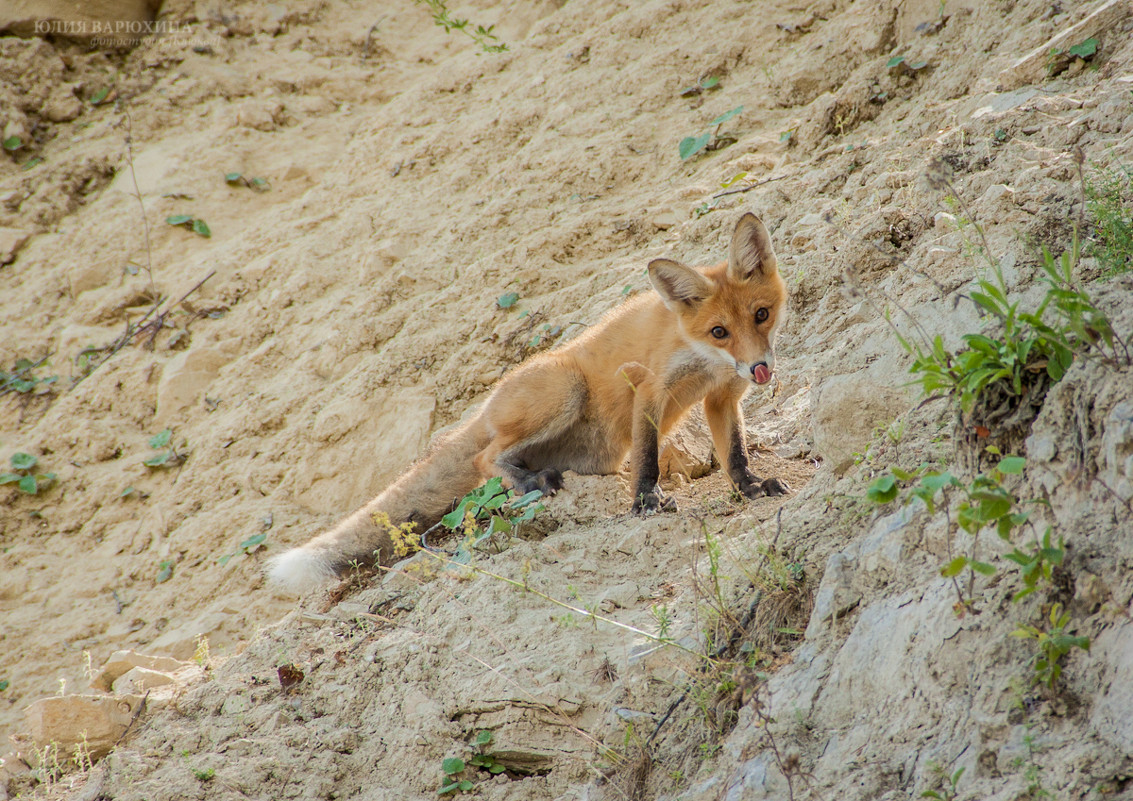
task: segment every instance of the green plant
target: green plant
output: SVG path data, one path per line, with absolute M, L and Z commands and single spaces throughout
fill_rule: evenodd
M 217 563 L 223 566 L 234 557 L 241 553 L 251 555 L 262 546 L 267 537 L 267 533 L 265 532 L 247 538 L 240 542 L 235 551 L 217 558 Z
M 519 301 L 519 294 L 513 291 L 501 295 L 497 300 L 497 306 L 501 309 L 508 309 L 514 306 Z
M 143 461 L 146 466 L 152 468 L 172 467 L 183 461 L 184 456 L 178 453 L 172 442 L 172 431 L 168 428 L 149 438 L 150 447 L 161 452 Z
M 158 567 L 158 572 L 155 578 L 155 583 L 163 583 L 167 581 L 172 577 L 175 565 L 175 561 L 171 559 L 160 560 Z
M 18 489 L 22 492 L 33 495 L 48 488 L 56 481 L 57 477 L 55 473 L 35 473 L 34 469 L 38 463 L 38 458 L 27 453 L 17 452 L 10 457 L 10 462 L 13 472 L 9 472 L 0 474 L 0 484 L 16 483 Z
M 1034 640 L 1037 653 L 1032 657 L 1033 683 L 1044 684 L 1052 690 L 1057 684 L 1062 672 L 1062 659 L 1071 651 L 1076 648 L 1088 651 L 1090 647 L 1089 637 L 1071 635 L 1068 630 L 1072 627 L 1070 613 L 1064 611 L 1061 604 L 1054 602 L 1047 619 L 1048 624 L 1041 628 L 1031 625 L 1020 625 L 1011 635 L 1023 639 Z
M 415 4 L 425 5 L 432 17 L 435 25 L 442 27 L 447 34 L 455 30 L 471 38 L 480 48 L 482 52 L 492 54 L 507 52 L 508 46 L 504 43 L 500 43 L 498 38 L 494 33 L 494 25 L 486 27 L 481 25 L 471 26 L 468 19 L 452 17 L 448 9 L 446 0 L 414 0 Z
M 1106 275 L 1115 275 L 1133 269 L 1133 188 L 1133 170 L 1125 166 L 1109 168 L 1098 168 L 1082 181 L 1087 211 L 1094 221 L 1094 237 L 1086 243 L 1085 254 L 1095 257 Z
M 683 139 L 679 144 L 679 154 L 682 161 L 686 161 L 701 152 L 720 149 L 734 143 L 736 139 L 728 136 L 720 137 L 721 126 L 743 112 L 744 106 L 739 106 L 720 115 L 708 123 L 709 130 L 698 136 L 690 136 Z
M 452 560 L 464 565 L 471 561 L 473 549 L 489 540 L 496 534 L 511 532 L 515 527 L 531 520 L 545 507 L 537 502 L 542 496 L 541 490 L 534 490 L 519 497 L 513 490 L 504 490 L 501 477 L 495 477 L 464 497 L 455 508 L 443 517 L 439 525 L 454 531 L 461 531 L 465 535 Z
M 4 150 L 10 153 L 13 153 L 24 146 L 23 140 L 18 136 L 14 135 L 4 139 L 0 143 Z
M 225 174 L 224 179 L 229 185 L 236 186 L 244 186 L 259 191 L 265 191 L 270 189 L 270 185 L 266 179 L 261 177 L 256 177 L 249 179 L 245 177 L 239 172 L 230 172 Z
M 441 795 L 458 791 L 463 792 L 470 792 L 475 786 L 471 780 L 457 778 L 466 768 L 465 761 L 459 758 L 451 757 L 443 760 L 442 764 L 443 780 L 437 794 Z
M 185 214 L 177 214 L 165 218 L 168 225 L 184 227 L 203 237 L 207 238 L 211 237 L 211 230 L 204 220 Z
M 7 690 L 10 685 L 10 681 L 7 679 L 0 679 L 0 692 Z
M 212 767 L 205 769 L 192 769 L 193 776 L 199 781 L 204 782 L 212 781 L 215 777 L 215 771 Z
M 936 799 L 936 801 L 953 801 L 958 797 L 957 788 L 959 782 L 966 768 L 962 767 L 951 774 L 947 776 L 941 769 L 941 788 L 939 791 L 931 790 L 922 792 L 921 797 L 926 798 Z
M 679 92 L 679 96 L 684 97 L 690 97 L 698 95 L 704 92 L 717 90 L 721 88 L 719 78 L 712 76 L 700 79 L 696 84 L 683 89 Z
M 41 387 L 49 387 L 58 381 L 58 376 L 38 377 L 33 372 L 46 362 L 46 357 L 36 362 L 23 358 L 18 358 L 14 364 L 11 371 L 0 370 L 0 396 L 10 392 L 15 392 L 23 394 L 29 393 Z

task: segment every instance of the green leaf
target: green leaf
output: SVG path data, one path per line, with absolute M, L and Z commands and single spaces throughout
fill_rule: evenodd
M 493 738 L 493 736 L 491 732 L 487 730 L 482 730 L 477 735 L 474 741 L 475 745 L 482 747 L 491 743 Z
M 224 178 L 226 182 L 231 183 L 239 181 L 242 177 L 242 174 L 238 172 L 231 172 L 225 174 Z
M 700 81 L 700 87 L 705 90 L 711 90 L 717 88 L 719 84 L 719 78 L 714 76 L 713 76 Z
M 462 523 L 464 519 L 466 510 L 470 502 L 467 498 L 459 503 L 457 507 L 441 518 L 441 524 L 451 530 L 456 530 Z
M 12 467 L 17 470 L 31 470 L 38 462 L 37 457 L 23 452 L 18 452 L 13 454 L 10 460 Z
M 174 566 L 173 562 L 169 561 L 162 561 L 159 565 L 159 571 L 155 580 L 158 583 L 163 583 L 171 578 L 173 574 Z
M 526 507 L 542 498 L 543 493 L 539 490 L 533 490 L 521 496 L 513 499 L 508 504 L 514 509 L 520 509 Z
M 513 307 L 519 299 L 519 294 L 515 292 L 510 292 L 500 296 L 497 300 L 498 307 L 502 309 L 507 309 Z
M 150 458 L 143 461 L 143 465 L 150 467 L 159 467 L 164 465 L 168 462 L 172 455 L 172 452 L 167 451 Z
M 242 550 L 249 551 L 249 549 L 254 549 L 265 541 L 267 537 L 267 533 L 259 533 L 261 534 L 254 535 L 246 539 L 239 544 L 238 548 Z
M 132 486 L 128 486 L 120 493 L 120 497 L 124 498 L 136 493 L 136 489 Z
M 459 783 L 454 781 L 442 786 L 438 791 L 438 795 L 442 795 L 450 793 L 458 789 L 459 787 Z
M 1091 37 L 1067 49 L 1067 54 L 1085 59 L 1096 54 L 1099 42 L 1096 38 Z
M 942 568 L 940 571 L 941 576 L 947 578 L 954 577 L 960 574 L 967 565 L 969 560 L 964 556 L 958 556 Z
M 462 772 L 465 768 L 465 762 L 459 758 L 445 758 L 442 763 L 442 770 L 445 774 L 450 776 Z
M 194 219 L 191 215 L 181 214 L 176 215 L 172 215 L 166 218 L 167 224 L 175 226 L 182 225 L 189 223 Z
M 27 171 L 35 167 L 44 162 L 44 158 L 36 156 L 29 159 L 23 164 L 21 168 L 23 171 Z
M 896 484 L 896 478 L 891 475 L 883 475 L 872 482 L 869 486 L 866 493 L 867 498 L 876 503 L 888 503 L 896 498 L 898 491 Z
M 997 572 L 995 567 L 988 563 L 976 561 L 971 561 L 970 564 L 971 568 L 976 572 L 986 576 L 994 575 Z
M 951 473 L 946 471 L 938 474 L 930 474 L 925 476 L 921 479 L 921 483 L 927 488 L 934 492 L 950 485 L 956 485 L 960 482 L 953 477 Z
M 33 475 L 26 475 L 20 479 L 17 485 L 18 489 L 23 492 L 29 494 L 36 494 L 38 489 L 37 484 L 37 478 Z
M 506 770 L 505 766 L 501 765 L 497 763 L 492 765 L 489 769 L 489 774 L 496 775 L 502 773 Z
M 23 477 L 22 475 L 15 473 L 4 473 L 0 475 L 0 485 L 10 483 L 14 483 L 20 481 Z
M 679 145 L 679 153 L 682 161 L 686 161 L 700 152 L 706 147 L 711 138 L 711 133 L 707 132 L 698 137 L 688 137 L 682 140 Z
M 472 790 L 474 786 L 473 782 L 469 780 L 463 780 L 459 782 L 459 789 L 463 792 L 468 792 Z
M 200 219 L 194 219 L 191 228 L 193 232 L 203 237 L 207 238 L 211 238 L 211 231 L 205 221 Z
M 1026 458 L 1017 456 L 1007 456 L 1000 460 L 997 469 L 1004 474 L 1018 475 L 1022 473 L 1026 463 Z
M 229 554 L 222 556 L 217 559 L 217 563 L 222 566 L 226 565 L 231 559 L 235 554 Z
M 170 441 L 172 432 L 170 428 L 168 428 L 149 438 L 149 444 L 151 448 L 158 449 L 168 446 Z
M 918 70 L 922 69 L 927 65 L 927 61 L 921 60 L 923 61 L 912 62 L 907 64 L 908 68 L 912 70 Z
M 5 139 L 1 143 L 4 149 L 10 152 L 13 152 L 23 147 L 23 140 L 18 136 L 12 136 Z
M 887 61 L 886 66 L 888 68 L 892 68 L 900 64 L 905 61 L 905 56 L 901 55 L 892 57 Z
M 708 123 L 708 127 L 714 127 L 722 124 L 732 119 L 744 111 L 744 106 L 741 105 L 720 115 Z
M 9 680 L 5 679 L 0 680 L 0 692 L 5 691 L 10 685 Z
M 110 92 L 110 87 L 104 87 L 96 92 L 90 97 L 89 102 L 93 105 L 99 105 L 106 99 Z

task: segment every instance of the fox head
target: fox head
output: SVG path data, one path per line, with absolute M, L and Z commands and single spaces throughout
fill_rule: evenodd
M 733 367 L 741 378 L 760 384 L 769 382 L 775 365 L 774 346 L 777 331 L 785 312 L 787 289 L 777 269 L 777 260 L 766 228 L 756 215 L 747 212 L 738 221 L 732 236 L 728 261 L 714 267 L 698 269 L 667 259 L 655 259 L 648 266 L 651 281 L 668 308 L 675 312 L 683 335 L 697 353 L 712 361 Z

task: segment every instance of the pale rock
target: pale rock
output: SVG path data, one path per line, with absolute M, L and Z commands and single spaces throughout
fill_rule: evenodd
M 1122 401 L 1114 405 L 1105 420 L 1102 438 L 1101 451 L 1104 457 L 1102 473 L 1107 484 L 1122 498 L 1129 498 L 1133 493 L 1133 402 Z
M 40 746 L 57 742 L 61 751 L 69 753 L 85 739 L 92 758 L 100 758 L 110 751 L 129 725 L 143 698 L 137 696 L 64 695 L 41 699 L 28 706 L 25 711 L 25 725 L 27 733 Z
M 49 120 L 57 123 L 71 121 L 78 117 L 82 110 L 82 103 L 75 94 L 75 84 L 64 84 L 52 92 L 45 105 L 43 111 L 44 116 Z
M 950 213 L 941 211 L 934 215 L 933 220 L 935 228 L 942 229 L 946 231 L 953 230 L 957 228 L 955 215 Z
M 17 255 L 31 236 L 32 232 L 18 228 L 0 227 L 0 265 L 5 265 L 14 261 Z
M 176 679 L 168 673 L 149 669 L 142 667 L 135 667 L 128 671 L 113 682 L 113 692 L 117 695 L 143 695 L 146 691 L 160 687 L 176 684 Z
M 856 565 L 856 554 L 851 550 L 833 553 L 828 558 L 820 586 L 815 596 L 814 606 L 806 636 L 810 638 L 816 636 L 824 624 L 845 616 L 859 604 L 862 597 L 860 592 L 854 588 L 853 581 Z
M 853 464 L 854 453 L 865 452 L 876 425 L 890 422 L 908 408 L 908 402 L 904 393 L 895 388 L 879 384 L 854 374 L 846 374 L 825 379 L 820 385 L 812 400 L 813 439 L 815 447 L 826 463 L 839 475 Z
M 651 224 L 658 230 L 667 230 L 678 225 L 682 219 L 674 210 L 667 208 L 655 210 L 650 213 L 649 219 Z
M 808 213 L 801 218 L 796 225 L 803 226 L 809 226 L 820 225 L 825 222 L 823 215 L 816 213 Z
M 191 659 L 196 652 L 199 637 L 208 637 L 220 629 L 233 617 L 221 611 L 208 612 L 166 631 L 148 646 L 152 649 L 169 653 L 176 659 L 186 660 Z
M 697 405 L 666 439 L 659 455 L 660 477 L 667 478 L 675 474 L 681 474 L 690 479 L 699 478 L 710 473 L 713 465 L 713 446 L 710 431 L 701 408 Z
M 1090 714 L 1090 730 L 1113 745 L 1123 753 L 1133 753 L 1133 648 L 1133 625 L 1126 619 L 1099 634 L 1091 645 L 1090 662 L 1105 664 L 1108 683 L 1095 698 Z
M 156 416 L 163 423 L 168 423 L 175 414 L 201 400 L 220 368 L 230 361 L 230 355 L 218 349 L 206 347 L 195 347 L 177 354 L 164 365 L 158 387 Z
M 188 663 L 168 657 L 145 654 L 130 650 L 121 650 L 113 653 L 91 680 L 89 685 L 92 689 L 110 692 L 115 682 L 120 678 L 136 668 L 141 668 L 148 672 L 159 672 L 165 674 L 174 673 L 188 666 Z
M 996 207 L 1002 201 L 1008 204 L 1013 204 L 1014 200 L 1015 190 L 1004 184 L 993 184 L 985 191 L 981 198 L 980 203 L 985 210 Z

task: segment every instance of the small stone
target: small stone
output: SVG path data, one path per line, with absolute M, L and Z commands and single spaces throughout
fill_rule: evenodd
M 26 243 L 31 235 L 30 231 L 14 228 L 0 227 L 0 265 L 5 265 L 14 261 L 18 253 Z
M 149 673 L 171 674 L 188 666 L 188 663 L 168 657 L 147 655 L 130 650 L 121 650 L 113 653 L 91 680 L 89 685 L 92 689 L 110 692 L 117 679 L 137 668 L 143 668 Z
M 176 679 L 168 673 L 153 670 L 142 667 L 136 667 L 131 669 L 114 681 L 113 690 L 115 694 L 122 695 L 144 694 L 148 690 L 177 683 Z

